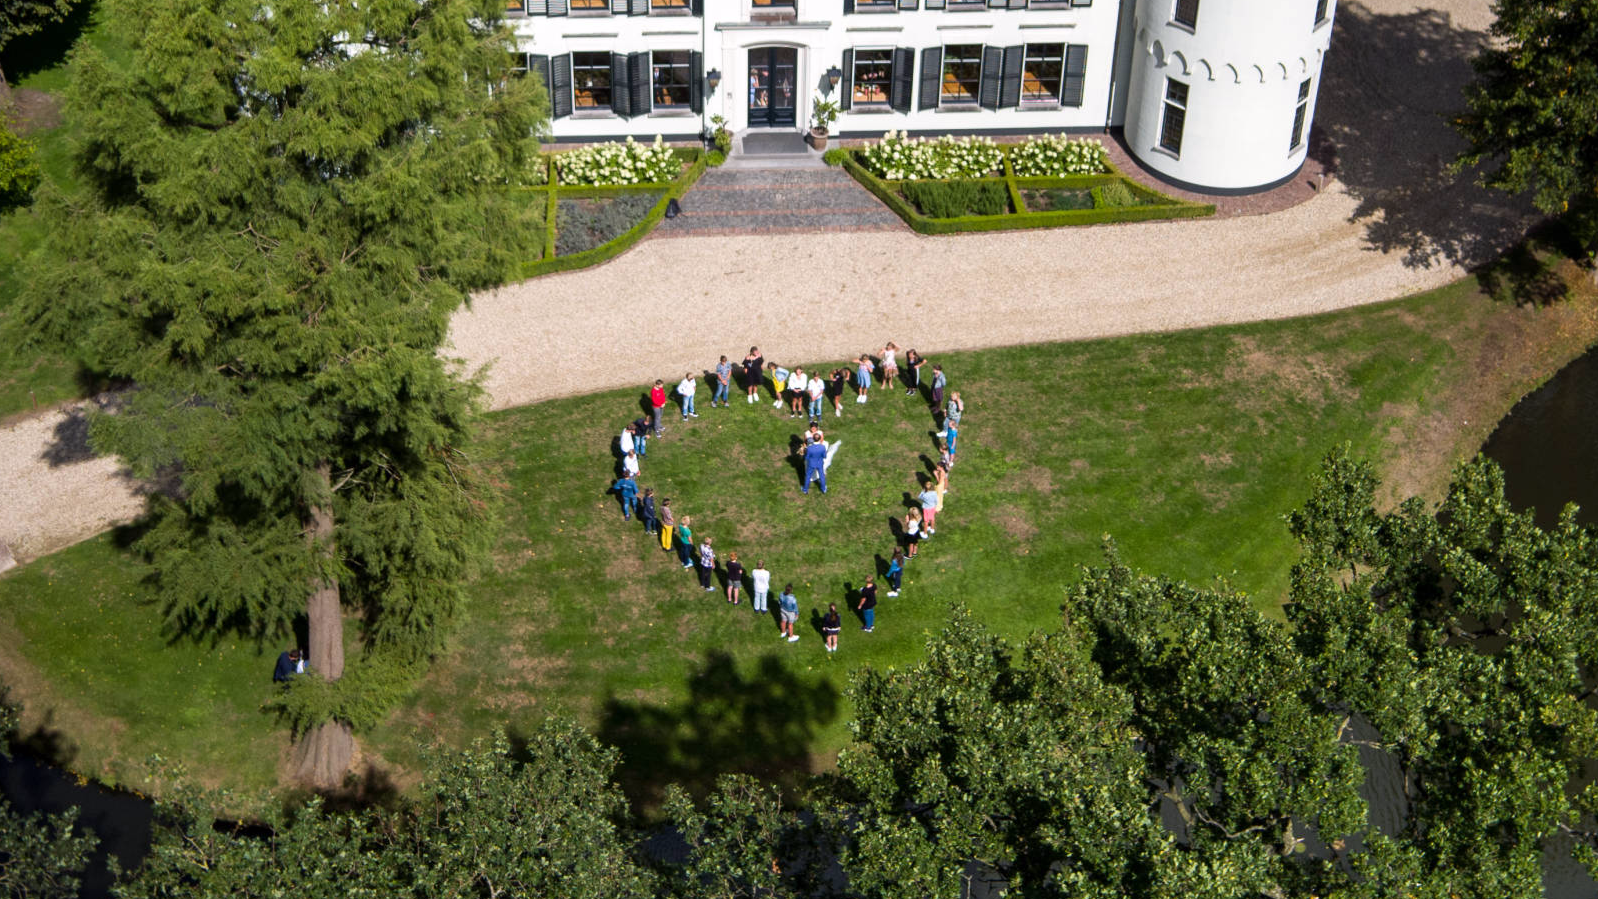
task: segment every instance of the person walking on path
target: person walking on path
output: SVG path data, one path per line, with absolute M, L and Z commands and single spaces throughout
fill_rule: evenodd
M 901 585 L 905 559 L 903 552 L 900 548 L 895 548 L 887 570 L 885 576 L 890 588 L 886 596 L 891 597 L 898 597 Z
M 752 589 L 753 593 L 752 602 L 753 611 L 757 613 L 768 613 L 768 596 L 771 573 L 765 567 L 763 561 L 757 561 L 756 567 L 751 571 Z
M 693 534 L 691 528 L 691 516 L 684 515 L 679 522 L 676 536 L 679 556 L 683 569 L 690 569 L 694 567 L 693 560 Z
M 768 362 L 767 366 L 771 374 L 775 399 L 773 403 L 773 408 L 781 408 L 782 402 L 785 397 L 786 384 L 790 371 L 774 362 Z
M 685 421 L 690 417 L 698 418 L 695 409 L 695 402 L 696 382 L 692 372 L 688 372 L 676 388 L 680 401 L 682 413 L 682 420 Z
M 712 407 L 715 408 L 718 402 L 724 408 L 728 406 L 728 394 L 731 378 L 731 366 L 726 355 L 721 355 L 715 370 L 716 380 L 712 400 Z
M 660 507 L 661 525 L 659 531 L 663 550 L 669 552 L 672 548 L 672 542 L 676 532 L 675 517 L 671 509 L 671 501 L 668 497 L 661 501 Z
M 798 602 L 796 597 L 793 593 L 793 585 L 788 583 L 779 597 L 780 631 L 779 636 L 784 637 L 790 643 L 799 641 L 799 635 L 794 631 L 794 626 L 798 618 Z
M 922 514 L 920 508 L 916 507 L 909 510 L 904 519 L 904 531 L 906 555 L 906 560 L 915 558 L 918 550 L 918 545 L 921 538 L 921 518 Z
M 746 403 L 752 404 L 757 400 L 759 389 L 762 383 L 765 363 L 763 357 L 757 347 L 752 346 L 743 360 L 743 369 L 744 385 L 746 389 Z
M 645 488 L 639 503 L 639 515 L 647 534 L 652 536 L 656 534 L 659 528 L 653 488 Z
M 805 465 L 804 482 L 802 486 L 802 493 L 807 494 L 811 479 L 818 480 L 822 494 L 827 494 L 828 490 L 825 465 L 827 454 L 827 447 L 824 441 L 809 443 L 803 450 L 803 454 Z
M 831 373 L 830 382 L 828 386 L 835 412 L 835 417 L 841 417 L 842 406 L 841 401 L 844 394 L 849 375 L 847 368 L 836 368 Z
M 725 568 L 727 580 L 726 590 L 727 600 L 730 604 L 739 604 L 744 570 L 738 559 L 738 555 L 735 551 L 730 553 Z
M 712 546 L 712 537 L 706 536 L 700 546 L 699 551 L 699 568 L 698 573 L 700 584 L 707 593 L 714 590 L 712 583 L 715 567 L 716 556 Z
M 935 525 L 939 502 L 939 494 L 935 490 L 935 479 L 916 497 L 921 506 L 923 539 L 928 539 L 935 534 Z
M 612 488 L 620 500 L 624 521 L 630 520 L 632 512 L 637 501 L 637 485 L 632 473 L 625 473 L 616 480 Z
M 829 611 L 823 616 L 821 624 L 827 652 L 836 652 L 838 637 L 841 630 L 841 618 L 835 603 L 829 603 Z
M 809 379 L 808 386 L 809 401 L 808 406 L 808 418 L 818 425 L 823 415 L 823 398 L 826 388 L 826 382 L 818 373 Z
M 657 379 L 650 391 L 650 398 L 653 433 L 658 437 L 664 433 L 662 422 L 662 413 L 667 401 L 667 395 L 662 380 Z
M 932 397 L 931 404 L 934 410 L 942 409 L 944 405 L 944 392 L 947 382 L 941 364 L 933 364 Z
M 632 423 L 633 437 L 636 451 L 641 460 L 647 455 L 647 441 L 650 429 L 650 424 L 647 418 L 641 416 Z
M 862 630 L 867 633 L 873 633 L 877 588 L 872 577 L 867 576 L 865 586 L 861 588 L 857 608 L 861 615 L 863 623 Z
M 883 388 L 892 390 L 894 378 L 898 370 L 896 356 L 899 348 L 890 340 L 879 353 L 881 361 Z
M 868 393 L 873 381 L 874 364 L 868 354 L 862 354 L 856 361 L 857 369 L 856 376 L 857 396 L 855 401 L 858 405 L 868 402 Z
M 906 396 L 911 396 L 918 392 L 920 385 L 920 371 L 926 360 L 912 347 L 907 352 L 905 362 L 905 375 L 904 380 L 906 387 Z
M 944 417 L 944 427 L 937 435 L 946 441 L 946 451 L 950 460 L 949 466 L 952 470 L 953 458 L 957 450 L 958 429 L 963 413 L 963 402 L 958 391 L 952 391 L 947 405 Z

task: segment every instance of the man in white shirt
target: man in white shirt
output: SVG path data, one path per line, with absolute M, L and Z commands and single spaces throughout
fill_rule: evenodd
M 676 391 L 681 399 L 682 417 L 685 422 L 690 417 L 697 417 L 694 401 L 696 386 L 693 374 L 689 371 L 677 387 Z
M 753 586 L 753 611 L 760 613 L 768 613 L 767 602 L 771 573 L 764 568 L 763 561 L 757 563 L 756 567 L 752 570 L 751 575 Z

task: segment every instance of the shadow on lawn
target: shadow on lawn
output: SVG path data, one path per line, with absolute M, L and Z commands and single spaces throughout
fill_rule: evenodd
M 603 742 L 618 747 L 623 757 L 616 776 L 636 809 L 658 806 L 668 783 L 678 783 L 698 798 L 708 794 L 719 774 L 748 773 L 792 786 L 811 772 L 811 745 L 820 729 L 834 720 L 841 706 L 837 689 L 823 679 L 799 676 L 774 653 L 761 657 L 747 677 L 728 653 L 710 652 L 688 678 L 688 698 L 682 703 L 664 707 L 610 699 L 602 711 L 598 735 Z

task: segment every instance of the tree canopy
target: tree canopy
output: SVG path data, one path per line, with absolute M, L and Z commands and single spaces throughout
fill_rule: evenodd
M 0 0 L 0 52 L 4 51 L 7 45 L 18 38 L 36 34 L 48 24 L 61 21 L 76 4 L 76 0 Z M 0 69 L 0 91 L 6 86 L 4 72 Z
M 124 68 L 86 47 L 74 55 L 65 109 L 82 139 L 77 164 L 84 187 L 66 195 L 46 189 L 39 205 L 53 239 L 26 271 L 21 311 L 38 340 L 76 345 L 94 367 L 133 384 L 117 411 L 93 421 L 91 439 L 144 476 L 167 475 L 176 484 L 153 497 L 137 546 L 149 557 L 170 624 L 184 631 L 238 630 L 279 640 L 308 619 L 310 661 L 318 676 L 337 681 L 343 673 L 342 615 L 360 612 L 365 644 L 416 656 L 438 646 L 461 602 L 461 583 L 486 551 L 485 497 L 466 451 L 477 391 L 438 357 L 450 317 L 473 289 L 500 282 L 516 260 L 520 214 L 504 188 L 526 172 L 545 113 L 539 84 L 509 77 L 511 39 L 492 0 L 289 0 L 266 7 L 247 0 L 111 0 L 109 14 L 137 51 Z M 302 772 L 321 782 L 336 781 L 348 756 L 347 738 Z
M 3 98 L 0 98 L 0 215 L 16 207 L 28 205 L 42 177 L 42 172 L 36 159 L 36 148 L 32 142 L 13 130 L 14 124 L 3 105 Z

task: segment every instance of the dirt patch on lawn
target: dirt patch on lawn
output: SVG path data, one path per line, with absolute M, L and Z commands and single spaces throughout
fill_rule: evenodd
M 1264 347 L 1252 336 L 1240 335 L 1233 338 L 1227 367 L 1221 381 L 1252 389 L 1241 390 L 1239 407 L 1254 412 L 1273 407 L 1281 393 L 1314 408 L 1322 408 L 1332 402 L 1346 402 L 1355 398 L 1356 392 L 1346 381 L 1344 368 L 1351 360 L 1336 363 L 1319 353 L 1306 353 L 1289 344 L 1272 347 Z
M 62 122 L 59 100 L 53 95 L 43 91 L 25 88 L 14 88 L 9 91 L 9 98 L 0 93 L 0 112 L 7 113 L 16 124 L 17 133 L 25 135 L 38 131 L 51 129 L 60 126 Z
M 993 510 L 992 520 L 996 522 L 1013 544 L 1018 548 L 1026 548 L 1037 535 L 1039 530 L 1031 517 L 1018 507 L 1006 505 Z

